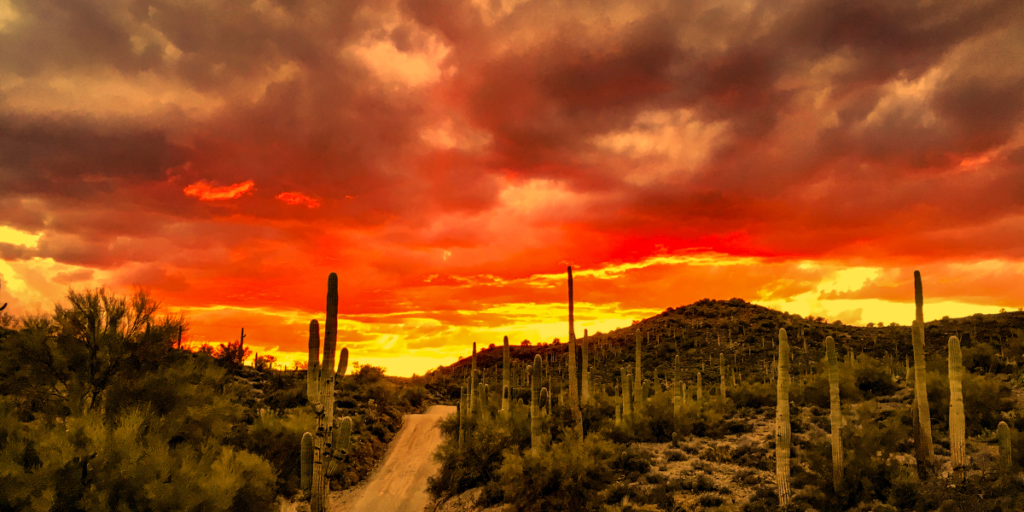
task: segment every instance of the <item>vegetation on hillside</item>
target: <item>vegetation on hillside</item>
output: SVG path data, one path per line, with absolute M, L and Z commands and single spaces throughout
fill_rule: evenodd
M 297 495 L 300 483 L 300 446 L 303 433 L 317 428 L 306 398 L 306 372 L 271 370 L 267 358 L 255 368 L 244 362 L 249 350 L 240 340 L 192 352 L 177 348 L 180 334 L 189 330 L 186 318 L 160 315 L 160 305 L 144 291 L 122 298 L 101 290 L 69 291 L 66 304 L 59 304 L 52 314 L 13 316 L 5 310 L 0 323 L 0 490 L 0 511 L 89 511 L 138 510 L 271 511 L 278 497 Z M 339 475 L 330 482 L 335 488 L 350 486 L 369 473 L 400 426 L 402 413 L 419 411 L 431 401 L 423 380 L 387 378 L 380 368 L 367 365 L 336 383 L 336 415 L 352 418 L 351 446 Z
M 1020 468 L 1024 466 L 1024 404 L 1017 398 L 1024 376 L 1019 367 L 1024 346 L 1024 313 L 1013 312 L 923 323 L 923 367 L 934 446 L 931 456 L 919 460 L 921 442 L 916 425 L 914 352 L 910 326 L 855 327 L 782 313 L 734 299 L 727 301 L 705 300 L 666 312 L 623 329 L 587 336 L 586 350 L 571 338 L 569 343 L 494 346 L 427 375 L 433 389 L 456 402 L 460 388 L 480 402 L 443 422 L 444 442 L 435 455 L 442 469 L 430 482 L 430 493 L 441 502 L 475 489 L 478 506 L 511 505 L 511 510 L 780 510 L 776 462 L 779 332 L 786 329 L 790 354 L 787 421 L 791 431 L 788 510 L 1014 510 L 1024 491 Z M 963 410 L 967 462 L 951 461 L 951 410 Z M 950 341 L 955 335 L 961 355 L 956 382 L 962 406 L 951 409 Z M 580 404 L 585 436 L 575 436 L 570 385 L 591 399 Z M 569 370 L 569 350 L 579 362 L 587 351 L 589 378 Z M 824 338 L 833 337 L 837 352 L 830 376 Z M 1006 463 L 1001 463 L 998 429 L 1004 429 Z M 831 436 L 836 417 L 844 427 Z M 532 433 L 531 414 L 541 419 Z M 470 380 L 473 367 L 478 373 L 476 386 Z M 507 384 L 508 407 L 504 407 L 503 390 Z M 533 438 L 540 439 L 540 450 L 533 450 Z M 833 400 L 840 405 L 830 420 Z M 543 393 L 533 393 L 535 378 Z M 634 379 L 638 359 L 641 379 Z M 634 397 L 635 382 L 643 383 Z

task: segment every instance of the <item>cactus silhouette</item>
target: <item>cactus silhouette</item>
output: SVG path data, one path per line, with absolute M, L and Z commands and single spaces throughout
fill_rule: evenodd
M 999 448 L 999 466 L 1002 471 L 1010 471 L 1012 464 L 1011 441 L 1009 426 L 1005 421 L 1001 421 L 998 425 L 997 429 L 997 433 Z
M 477 405 L 478 392 L 476 388 L 477 386 L 477 349 L 476 342 L 473 342 L 472 349 L 472 355 L 470 375 L 469 402 L 469 412 L 471 416 L 476 413 Z
M 726 380 L 724 366 L 724 353 L 720 353 L 719 367 L 720 379 L 720 400 L 724 402 L 726 398 Z
M 346 416 L 343 418 L 335 418 L 333 433 L 333 447 L 330 461 L 328 465 L 327 476 L 338 476 L 341 472 L 343 459 L 347 454 L 350 447 L 350 438 L 352 421 L 350 417 Z
M 305 432 L 301 440 L 300 449 L 300 486 L 303 492 L 308 495 L 311 490 L 312 463 L 313 457 L 313 436 L 309 432 Z
M 632 415 L 631 398 L 632 398 L 630 386 L 631 382 L 631 376 L 628 372 L 626 367 L 621 368 L 622 387 L 621 394 L 621 402 L 623 419 L 628 422 L 632 420 Z
M 477 387 L 478 370 L 474 369 L 471 369 L 470 380 L 470 385 L 469 402 L 468 406 L 469 408 L 468 412 L 470 416 L 474 416 L 477 412 L 477 406 L 475 401 L 478 397 L 474 389 Z
M 791 432 L 789 402 L 790 381 L 789 370 L 789 346 L 786 332 L 784 328 L 779 331 L 778 360 L 777 399 L 776 434 L 776 477 L 780 507 L 787 507 L 791 504 L 790 475 L 790 440 Z
M 464 424 L 466 415 L 466 387 L 464 386 L 460 386 L 460 397 L 458 409 L 459 419 L 459 440 L 458 442 L 459 450 L 462 451 L 464 447 L 465 428 Z
M 924 343 L 923 312 L 922 314 L 923 299 L 920 272 L 915 270 L 915 289 L 916 317 L 912 326 L 912 336 L 914 355 L 915 400 L 918 411 L 920 438 L 921 445 L 920 450 L 925 465 L 930 465 L 933 455 L 933 445 L 926 382 L 926 357 Z
M 696 399 L 696 403 L 698 408 L 702 407 L 703 401 L 702 377 L 702 373 L 698 371 L 697 376 Z
M 842 418 L 839 387 L 839 362 L 833 338 L 830 336 L 825 339 L 830 391 L 831 413 L 831 437 L 833 468 L 833 481 L 834 489 L 838 492 L 842 484 L 844 467 L 841 430 L 842 426 Z
M 582 404 L 589 404 L 591 399 L 590 388 L 590 378 L 588 350 L 588 334 L 587 329 L 585 329 L 583 339 L 581 340 L 582 356 L 581 396 Z
M 634 382 L 632 383 L 633 401 L 639 413 L 640 403 L 640 394 L 642 391 L 642 378 L 641 355 L 641 347 L 642 335 L 638 328 L 635 332 L 635 367 Z
M 502 405 L 502 412 L 508 414 L 510 407 L 509 396 L 510 398 L 510 363 L 509 344 L 508 337 L 504 335 L 503 344 L 504 342 L 503 355 L 503 375 L 502 388 L 503 392 Z
M 540 404 L 539 406 L 542 410 L 542 417 L 550 414 L 549 399 L 549 395 L 548 391 L 546 387 L 542 387 L 540 391 Z
M 949 428 L 950 436 L 950 451 L 951 465 L 953 469 L 958 469 L 966 465 L 965 440 L 966 429 L 962 388 L 963 368 L 959 339 L 955 336 L 951 336 L 948 341 L 948 365 L 950 396 Z
M 527 366 L 527 372 L 530 377 L 531 387 L 531 401 L 530 405 L 531 427 L 531 447 L 533 455 L 538 455 L 540 451 L 541 421 L 539 404 L 540 400 L 540 379 L 539 377 L 541 361 L 541 355 L 535 355 L 533 366 Z
M 324 512 L 328 507 L 327 499 L 328 481 L 326 473 L 332 451 L 334 416 L 334 386 L 336 379 L 343 377 L 347 369 L 348 355 L 347 347 L 341 351 L 336 373 L 334 365 L 337 330 L 338 293 L 338 279 L 336 273 L 331 273 L 328 278 L 327 307 L 323 343 L 323 359 L 321 363 L 319 352 L 320 344 L 319 327 L 316 320 L 311 320 L 309 328 L 309 357 L 307 369 L 307 398 L 317 417 L 317 431 L 313 439 L 310 493 L 310 512 Z
M 573 308 L 573 283 L 571 266 L 567 267 L 568 275 L 569 335 L 568 358 L 568 364 L 569 376 L 568 380 L 569 388 L 569 406 L 574 422 L 576 432 L 580 439 L 584 437 L 582 414 L 580 410 L 577 379 L 577 373 L 575 355 L 575 342 Z

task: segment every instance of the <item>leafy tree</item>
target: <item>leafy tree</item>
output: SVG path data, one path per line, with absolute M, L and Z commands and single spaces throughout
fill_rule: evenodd
M 53 315 L 29 315 L 21 319 L 22 329 L 5 340 L 0 366 L 0 379 L 3 383 L 3 393 L 17 393 L 52 402 L 74 415 L 102 407 L 104 392 L 119 375 L 129 370 L 157 366 L 171 349 L 180 329 L 187 328 L 184 318 L 167 316 L 158 319 L 156 315 L 161 306 L 146 291 L 138 290 L 132 297 L 117 297 L 102 289 L 80 291 L 68 290 L 69 305 L 58 304 Z
M 254 360 L 254 366 L 256 370 L 261 371 L 265 371 L 271 369 L 273 365 L 276 361 L 276 357 L 271 355 L 265 356 L 257 356 Z
M 226 366 L 236 367 L 241 367 L 243 363 L 252 353 L 250 349 L 244 346 L 241 340 L 237 340 L 224 344 L 220 344 L 213 356 L 217 361 Z

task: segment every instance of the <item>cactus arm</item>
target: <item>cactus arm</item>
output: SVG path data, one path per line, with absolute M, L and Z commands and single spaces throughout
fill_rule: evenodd
M 303 492 L 308 495 L 311 491 L 312 459 L 312 451 L 313 437 L 311 433 L 305 432 L 302 437 L 300 448 L 300 486 Z
M 315 409 L 319 404 L 320 400 L 319 385 L 319 350 L 320 342 L 318 321 L 314 319 L 309 323 L 309 346 L 307 372 L 307 398 L 309 402 Z

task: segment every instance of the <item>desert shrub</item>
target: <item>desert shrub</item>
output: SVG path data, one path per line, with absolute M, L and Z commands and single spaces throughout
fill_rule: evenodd
M 870 357 L 862 357 L 857 359 L 854 372 L 854 379 L 856 387 L 863 393 L 866 398 L 870 398 L 880 396 L 888 396 L 893 394 L 898 390 L 898 386 L 881 361 Z
M 9 460 L 13 454 L 24 454 L 30 438 L 37 458 L 26 465 L 6 465 L 2 480 L 5 492 L 0 493 L 0 510 L 57 510 L 80 511 L 137 510 L 167 511 L 182 510 L 238 511 L 271 511 L 274 503 L 274 472 L 269 463 L 248 452 L 235 450 L 211 440 L 198 445 L 183 442 L 172 448 L 162 430 L 148 428 L 160 419 L 144 408 L 127 410 L 112 424 L 106 423 L 101 415 L 94 413 L 68 419 L 65 425 L 39 423 L 28 426 L 7 437 L 5 445 L 0 451 L 0 460 Z M 0 406 L 0 424 L 9 426 L 10 406 Z
M 528 430 L 521 414 L 509 423 L 483 415 L 477 418 L 466 418 L 464 426 L 464 446 L 461 451 L 458 446 L 459 430 L 459 419 L 456 413 L 438 422 L 443 436 L 443 441 L 433 456 L 440 466 L 436 474 L 428 479 L 428 491 L 435 498 L 447 498 L 494 480 L 505 456 L 503 450 L 509 449 L 514 452 L 529 446 L 530 440 Z
M 404 387 L 400 393 L 398 400 L 406 406 L 416 410 L 420 409 L 428 398 L 428 392 L 423 386 L 416 386 L 414 387 Z
M 775 383 L 767 383 L 744 381 L 737 386 L 730 389 L 732 401 L 740 408 L 750 408 L 755 409 L 763 407 L 774 407 L 777 403 L 777 391 Z
M 106 423 L 112 423 L 126 411 L 143 407 L 161 418 L 159 425 L 169 439 L 186 440 L 197 442 L 207 439 L 223 439 L 231 433 L 232 426 L 238 424 L 244 416 L 245 410 L 241 404 L 251 393 L 244 384 L 231 382 L 224 370 L 203 359 L 187 359 L 133 379 L 118 380 L 109 387 L 104 411 Z
M 284 413 L 269 412 L 258 417 L 248 430 L 248 435 L 243 438 L 243 448 L 262 457 L 272 465 L 276 473 L 276 493 L 286 496 L 291 496 L 297 493 L 299 489 L 301 439 L 305 432 L 316 432 L 316 419 L 310 408 L 303 407 L 290 410 Z
M 364 385 L 374 383 L 380 381 L 384 375 L 384 370 L 380 367 L 369 365 L 362 365 L 354 375 L 354 382 L 358 385 Z
M 911 433 L 902 416 L 894 415 L 880 421 L 875 401 L 869 401 L 857 405 L 855 419 L 849 420 L 843 430 L 844 469 L 842 489 L 833 490 L 831 443 L 828 437 L 813 441 L 804 451 L 811 471 L 805 474 L 810 478 L 809 483 L 823 491 L 820 495 L 813 493 L 807 495 L 806 499 L 816 510 L 827 511 L 846 510 L 863 501 L 886 500 L 892 493 L 893 482 L 905 471 L 889 456 L 909 448 L 904 444 Z
M 653 456 L 650 452 L 635 445 L 631 445 L 618 452 L 612 463 L 612 467 L 618 472 L 627 473 L 636 471 L 641 474 L 647 473 L 650 469 Z
M 517 511 L 546 511 L 551 510 L 582 511 L 594 509 L 600 500 L 598 493 L 613 481 L 609 465 L 620 448 L 600 435 L 591 435 L 581 442 L 572 430 L 568 429 L 562 436 L 566 441 L 553 444 L 536 455 L 528 451 L 522 456 L 516 448 L 507 448 L 498 476 L 506 498 Z

